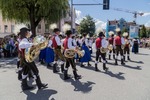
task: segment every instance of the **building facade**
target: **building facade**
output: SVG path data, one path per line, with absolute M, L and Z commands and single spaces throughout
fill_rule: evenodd
M 126 29 L 129 33 L 130 26 L 133 26 L 137 24 L 134 22 L 128 22 L 124 19 L 122 18 L 119 20 L 115 20 L 109 21 L 108 19 L 106 26 L 106 35 L 107 39 L 109 36 L 109 33 L 108 35 L 109 31 L 113 31 L 115 34 L 115 29 L 118 28 L 122 29 L 120 30 Z

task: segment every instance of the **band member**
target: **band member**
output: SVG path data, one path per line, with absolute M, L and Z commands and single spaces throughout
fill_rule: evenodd
M 82 47 L 81 48 L 85 51 L 85 55 L 81 58 L 80 57 L 79 62 L 81 62 L 81 67 L 84 67 L 83 62 L 88 62 L 88 67 L 89 66 L 91 66 L 91 64 L 89 62 L 91 60 L 91 56 L 88 46 L 89 48 L 88 39 L 86 37 L 87 33 L 86 35 L 84 32 L 82 42 Z
M 124 64 L 123 50 L 121 46 L 125 44 L 124 38 L 122 37 L 121 36 L 121 31 L 119 28 L 117 29 L 116 30 L 117 35 L 114 40 L 115 51 L 116 49 L 115 53 L 116 51 L 115 65 L 118 65 L 117 60 L 118 62 L 118 56 L 120 52 L 121 58 L 121 64 L 124 65 L 125 63 Z
M 66 58 L 66 64 L 64 72 L 64 80 L 66 80 L 70 78 L 67 73 L 68 73 L 68 69 L 70 65 L 72 66 L 74 77 L 76 80 L 79 79 L 81 79 L 81 76 L 77 74 L 76 63 L 75 65 L 74 58 Z M 67 33 L 66 34 L 67 36 L 63 44 L 64 46 L 64 50 L 69 49 L 74 49 L 75 50 L 76 49 L 75 45 L 74 47 L 72 43 L 73 41 L 71 35 L 72 35 L 72 31 L 70 30 L 69 30 L 65 32 Z
M 102 31 L 98 34 L 98 38 L 97 38 L 95 43 L 96 45 L 96 56 L 95 67 L 95 71 L 99 71 L 98 66 L 97 68 L 99 57 L 101 54 L 101 58 L 103 59 L 103 70 L 107 71 L 108 69 L 106 66 L 106 53 L 103 53 L 99 50 L 102 48 L 107 48 L 108 44 L 108 43 L 104 37 L 104 35 Z
M 89 37 L 89 34 L 87 37 L 89 46 L 90 54 L 92 54 L 92 47 L 93 41 L 91 37 Z
M 33 87 L 29 86 L 27 83 L 27 78 L 29 71 L 32 71 L 34 75 L 34 77 L 36 81 L 36 83 L 38 87 L 38 89 L 45 88 L 47 87 L 47 84 L 43 84 L 41 81 L 39 74 L 39 70 L 38 70 L 36 65 L 35 65 L 34 61 L 32 62 L 27 62 L 25 56 L 25 52 L 26 52 L 25 50 L 33 46 L 34 46 L 32 42 L 31 44 L 28 40 L 28 38 L 32 35 L 29 33 L 29 29 L 25 28 L 21 28 L 23 29 L 20 29 L 20 33 L 21 41 L 19 44 L 19 48 L 21 51 L 21 60 L 23 61 L 22 65 L 23 67 L 22 72 L 23 70 L 22 75 L 22 82 L 21 84 L 22 90 L 26 90 L 33 89 Z
M 139 51 L 139 41 L 136 37 L 134 40 L 133 38 L 133 42 L 132 53 L 133 51 L 136 55 Z
M 113 47 L 114 41 L 114 33 L 115 32 L 111 31 L 109 33 L 110 38 L 108 39 L 109 45 L 112 45 Z M 111 58 L 111 54 L 113 51 L 113 59 L 115 59 L 115 49 L 114 46 L 112 50 L 109 50 L 109 61 Z
M 128 33 L 124 32 L 126 33 L 123 33 L 123 36 L 125 40 L 125 44 L 124 53 L 124 62 L 126 58 L 126 53 L 127 55 L 127 59 L 130 60 L 130 47 L 131 43 L 129 39 L 128 38 Z
M 61 54 L 61 49 L 62 43 L 60 37 L 59 38 L 60 30 L 57 28 L 55 28 L 53 32 L 55 33 L 55 34 L 52 40 L 53 44 L 53 45 L 55 56 L 54 60 L 53 73 L 57 73 L 58 72 L 56 68 L 57 68 L 57 62 L 59 58 L 61 61 L 61 70 L 62 74 L 64 70 L 64 65 L 65 59 L 62 53 Z
M 19 43 L 21 42 L 20 33 L 18 33 L 18 37 L 16 45 L 17 45 L 18 49 L 18 57 L 17 62 L 18 76 L 18 80 L 21 80 L 22 78 L 22 74 L 21 76 L 22 72 L 22 67 L 21 63 L 22 65 L 21 58 L 21 53 L 19 49 Z
M 53 65 L 52 61 L 53 63 L 54 61 L 54 52 L 52 46 L 52 36 L 50 34 L 48 38 L 49 38 L 49 40 L 48 45 L 46 49 L 46 55 L 45 62 L 47 63 L 47 67 L 52 67 Z

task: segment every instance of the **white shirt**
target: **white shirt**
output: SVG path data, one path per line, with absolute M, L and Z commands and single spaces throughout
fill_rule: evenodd
M 49 46 L 51 49 L 52 45 L 52 40 L 49 40 L 48 44 L 48 48 Z
M 82 41 L 82 45 L 85 41 L 85 45 L 88 46 L 89 46 L 88 39 L 87 38 L 83 38 Z
M 90 38 L 89 42 L 89 46 L 92 47 L 93 42 Z
M 77 46 L 76 40 L 74 38 L 73 40 L 73 45 L 76 46 Z
M 23 38 L 19 44 L 19 48 L 20 50 L 23 49 L 30 48 L 33 44 L 34 43 L 30 43 L 25 37 L 24 40 Z
M 75 46 L 72 45 L 73 39 L 72 38 L 68 38 L 68 49 L 75 49 Z
M 101 44 L 101 45 L 103 48 L 107 48 L 108 44 L 108 41 L 106 39 L 102 39 Z
M 125 44 L 125 40 L 122 36 L 121 38 L 121 42 L 124 46 Z
M 61 46 L 62 44 L 62 43 L 58 35 L 56 35 L 55 38 L 55 40 L 58 46 Z

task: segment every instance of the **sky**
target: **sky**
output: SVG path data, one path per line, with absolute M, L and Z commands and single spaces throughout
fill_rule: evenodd
M 112 9 L 116 8 L 120 8 L 126 10 L 141 12 L 145 13 L 144 14 L 143 16 L 138 16 L 136 20 L 137 24 L 143 24 L 150 27 L 150 0 L 110 0 L 110 10 L 103 10 L 103 6 L 102 5 L 94 6 L 74 6 L 74 7 L 76 10 L 76 16 L 77 14 L 76 22 L 78 23 L 87 15 L 89 15 L 93 17 L 96 22 L 96 26 L 99 27 L 99 26 L 105 29 L 107 20 L 117 20 L 121 18 L 124 18 L 125 20 L 130 22 L 134 20 L 134 14 L 121 11 L 116 11 Z M 73 3 L 76 4 L 90 4 L 88 3 L 92 4 L 99 3 L 103 3 L 103 0 L 73 0 Z

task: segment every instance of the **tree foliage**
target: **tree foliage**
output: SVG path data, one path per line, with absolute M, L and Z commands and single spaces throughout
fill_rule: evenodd
M 128 29 L 124 27 L 122 30 L 122 33 L 127 32 L 128 32 Z
M 145 30 L 147 31 L 147 37 L 150 37 L 150 29 Z
M 140 31 L 140 36 L 141 38 L 146 37 L 147 37 L 146 27 L 143 25 Z
M 79 31 L 78 29 L 79 33 L 83 34 L 84 33 L 90 34 L 88 35 L 92 36 L 95 32 L 95 22 L 91 16 L 87 15 L 81 22 L 79 27 Z
M 0 0 L 0 9 L 2 13 L 2 15 L 4 19 L 13 20 L 17 22 L 22 22 L 20 23 L 28 22 L 30 23 L 31 29 L 33 34 L 36 35 L 35 31 L 36 27 L 42 19 L 46 20 L 48 22 L 56 22 L 63 17 L 64 17 L 69 6 L 68 5 L 68 0 Z

